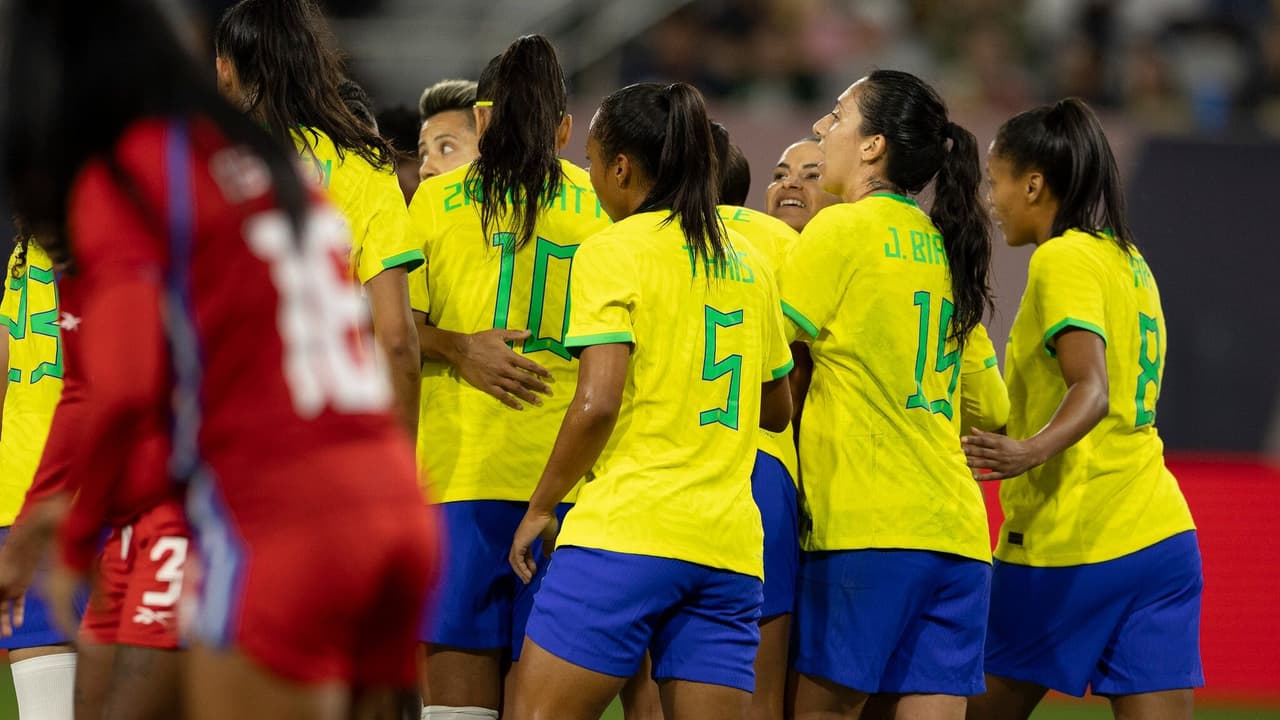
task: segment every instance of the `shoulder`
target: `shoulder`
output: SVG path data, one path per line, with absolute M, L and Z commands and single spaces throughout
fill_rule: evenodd
M 589 189 L 592 188 L 588 171 L 568 160 L 561 158 L 560 163 L 562 170 L 562 176 L 565 182 L 577 186 Z
M 1098 270 L 1105 262 L 1115 245 L 1110 240 L 1074 230 L 1070 230 L 1039 245 L 1033 253 L 1030 262 L 1029 275 L 1036 277 L 1052 276 L 1064 273 L 1073 274 L 1083 271 Z

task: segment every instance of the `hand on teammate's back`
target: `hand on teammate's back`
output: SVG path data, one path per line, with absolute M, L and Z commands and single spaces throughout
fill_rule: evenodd
M 547 383 L 551 378 L 550 371 L 513 350 L 507 343 L 526 340 L 531 334 L 528 330 L 520 331 L 495 329 L 462 336 L 457 349 L 458 361 L 454 364 L 460 376 L 471 385 L 491 395 L 513 409 L 524 410 L 521 400 L 534 405 L 543 404 L 538 394 L 551 395 L 551 388 Z

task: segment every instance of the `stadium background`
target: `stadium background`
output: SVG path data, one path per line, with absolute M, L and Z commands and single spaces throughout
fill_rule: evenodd
M 752 207 L 763 207 L 763 192 L 781 149 L 802 136 L 848 84 L 876 66 L 910 70 L 939 87 L 957 121 L 974 131 L 985 148 L 1002 119 L 1035 104 L 1068 95 L 1082 96 L 1098 109 L 1125 172 L 1134 232 L 1160 281 L 1170 337 L 1158 425 L 1199 527 L 1206 577 L 1202 637 L 1208 687 L 1198 694 L 1197 718 L 1280 718 L 1280 458 L 1280 306 L 1276 292 L 1280 255 L 1273 202 L 1280 201 L 1280 0 L 622 0 L 330 0 L 324 2 L 353 77 L 366 87 L 380 111 L 400 104 L 413 109 L 423 87 L 444 77 L 476 77 L 485 63 L 519 33 L 541 32 L 554 39 L 569 77 L 577 130 L 565 155 L 582 165 L 585 129 L 597 100 L 622 84 L 648 79 L 693 81 L 753 164 Z M 1027 252 L 998 244 L 994 258 L 997 307 L 988 325 L 1000 353 L 1025 283 Z M 1073 720 L 1109 716 L 1104 701 L 1053 699 L 1034 718 Z M 229 0 L 171 0 L 190 4 L 203 38 Z M 6 672 L 0 683 L 0 720 L 16 716 Z M 994 528 L 1000 515 L 994 487 L 987 487 Z

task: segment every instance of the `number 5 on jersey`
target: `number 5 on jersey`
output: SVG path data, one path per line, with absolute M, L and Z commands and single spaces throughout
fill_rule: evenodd
M 718 334 L 721 329 L 737 326 L 743 324 L 743 310 L 739 309 L 726 313 L 706 305 L 704 309 L 705 331 L 705 339 L 702 380 L 713 383 L 728 375 L 729 379 L 728 396 L 724 406 L 701 411 L 699 415 L 700 425 L 719 424 L 734 430 L 739 429 L 739 408 L 743 357 L 739 354 L 731 354 L 718 360 L 717 348 Z

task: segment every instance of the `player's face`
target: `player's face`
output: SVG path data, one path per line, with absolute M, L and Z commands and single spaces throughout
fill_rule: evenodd
M 861 132 L 863 120 L 856 101 L 857 95 L 865 78 L 855 83 L 839 96 L 834 109 L 814 124 L 813 133 L 820 138 L 819 149 L 824 154 L 821 189 L 838 196 L 843 196 L 852 183 L 854 174 L 860 164 L 867 138 Z
M 790 146 L 783 153 L 774 171 L 773 178 L 766 190 L 766 209 L 767 213 L 784 221 L 794 229 L 799 232 L 820 209 L 839 202 L 840 198 L 822 190 L 821 183 L 824 155 L 817 142 L 801 141 Z
M 450 110 L 428 117 L 420 129 L 418 150 L 421 163 L 418 171 L 421 181 L 445 173 L 471 162 L 478 157 L 478 135 L 474 126 L 471 110 Z
M 1020 246 L 1034 243 L 1036 239 L 1036 231 L 1031 220 L 1030 205 L 1027 194 L 1027 173 L 1017 173 L 1012 163 L 989 150 L 987 159 L 989 186 L 988 197 L 993 219 L 1004 235 L 1007 243 L 1011 246 Z

